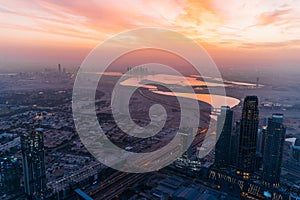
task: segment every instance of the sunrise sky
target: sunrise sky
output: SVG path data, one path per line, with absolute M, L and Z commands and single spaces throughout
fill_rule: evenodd
M 90 50 L 104 40 L 122 31 L 143 27 L 157 27 L 166 28 L 177 31 L 195 40 L 206 48 L 216 62 L 219 67 L 248 67 L 252 66 L 281 68 L 285 66 L 297 67 L 300 62 L 300 0 L 292 0 L 198 0 L 99 0 L 0 0 L 0 38 L 1 42 L 0 49 L 0 69 L 22 69 L 34 67 L 50 67 L 60 63 L 67 67 L 78 66 Z

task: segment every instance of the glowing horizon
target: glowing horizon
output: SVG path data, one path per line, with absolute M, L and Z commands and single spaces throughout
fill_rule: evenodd
M 78 64 L 90 50 L 104 40 L 122 31 L 144 27 L 156 27 L 170 29 L 181 33 L 203 45 L 216 60 L 219 65 L 229 65 L 234 63 L 238 65 L 252 65 L 252 60 L 248 63 L 247 58 L 252 57 L 257 60 L 254 64 L 266 65 L 279 64 L 297 65 L 299 61 L 298 55 L 300 44 L 300 1 L 291 0 L 283 1 L 266 1 L 256 0 L 252 1 L 230 0 L 226 1 L 226 5 L 220 0 L 203 1 L 183 0 L 168 0 L 164 1 L 152 0 L 125 0 L 121 3 L 114 1 L 97 0 L 88 2 L 77 0 L 72 1 L 60 0 L 8 1 L 0 0 L 1 55 L 2 55 L 0 68 L 10 65 L 31 64 L 42 65 L 50 65 L 58 62 L 67 63 L 71 65 Z

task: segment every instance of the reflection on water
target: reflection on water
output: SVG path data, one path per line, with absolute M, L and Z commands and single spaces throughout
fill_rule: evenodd
M 154 85 L 146 85 L 142 84 L 143 80 L 151 81 L 158 84 L 162 83 L 170 85 L 186 86 L 203 87 L 201 86 L 220 87 L 224 87 L 229 86 L 220 82 L 205 82 L 197 79 L 197 77 L 182 77 L 173 75 L 159 74 L 153 75 L 146 75 L 138 77 L 132 77 L 128 76 L 128 78 L 120 83 L 121 85 L 126 86 L 141 87 L 151 89 L 152 92 L 159 94 L 171 96 L 175 96 L 189 98 L 196 98 L 197 100 L 205 102 L 209 104 L 214 108 L 219 108 L 222 106 L 226 106 L 233 107 L 239 104 L 240 100 L 232 97 L 225 96 L 226 105 L 223 105 L 224 97 L 219 95 L 201 94 L 183 93 L 177 92 L 177 93 L 161 91 Z M 242 83 L 244 85 L 248 83 Z M 238 82 L 233 83 L 237 84 Z M 251 85 L 253 84 L 248 84 Z
M 222 106 L 224 106 L 222 102 L 224 101 L 222 96 L 218 95 L 204 94 L 197 94 L 183 93 L 179 93 L 167 92 L 155 90 L 154 93 L 166 95 L 171 96 L 175 96 L 188 98 L 192 98 L 196 97 L 197 100 L 210 104 L 211 106 L 215 108 L 219 108 Z M 236 99 L 237 98 L 230 97 L 226 96 L 228 97 L 225 97 L 226 103 L 226 105 L 232 108 L 233 107 L 239 104 L 240 100 Z
M 192 77 L 182 77 L 174 75 L 160 74 L 156 74 L 152 75 L 147 75 L 136 77 L 137 76 L 131 77 L 130 77 L 121 83 L 122 85 L 127 86 L 144 86 L 139 83 L 143 80 L 146 80 L 154 82 L 167 84 L 172 85 L 185 86 L 189 85 L 190 86 L 200 86 L 223 87 L 225 84 L 213 82 L 206 82 L 196 79 L 198 78 Z
M 95 74 L 99 74 L 109 76 L 121 76 L 124 74 L 120 72 L 98 72 Z
M 236 85 L 239 86 L 244 86 L 253 87 L 257 87 L 257 86 L 257 85 L 253 83 L 241 82 L 237 81 L 233 81 L 222 79 L 215 78 L 203 76 L 202 77 L 202 78 L 205 78 L 209 80 L 213 80 L 226 83 L 226 84 L 223 85 L 232 86 Z M 200 75 L 191 75 L 191 77 L 200 78 L 201 78 L 201 77 Z M 260 87 L 263 87 L 263 85 L 259 84 L 258 86 Z
M 0 73 L 0 76 L 13 76 L 17 75 L 17 73 Z

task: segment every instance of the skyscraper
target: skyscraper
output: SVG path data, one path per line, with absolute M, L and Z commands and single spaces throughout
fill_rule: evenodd
M 232 167 L 237 168 L 238 149 L 239 145 L 240 126 L 240 121 L 236 121 L 232 132 L 230 146 L 231 151 L 230 154 L 231 156 L 230 161 Z
M 184 129 L 182 129 L 178 131 L 178 133 L 180 136 L 180 142 L 179 146 L 180 145 L 182 149 L 182 151 L 185 151 L 184 156 L 188 158 L 190 158 L 192 156 L 193 152 L 192 148 L 190 146 L 191 142 L 192 144 L 193 139 L 193 135 L 191 134 L 192 130 Z
M 283 115 L 281 114 L 273 114 L 272 118 L 270 118 L 268 122 L 267 133 L 265 141 L 265 144 L 263 160 L 263 182 L 265 185 L 272 186 L 274 187 L 279 186 L 280 181 L 281 167 L 282 162 L 283 148 L 285 137 L 286 129 L 282 122 L 283 122 Z
M 257 96 L 247 96 L 244 101 L 240 130 L 239 146 L 238 155 L 238 168 L 242 173 L 245 177 L 249 177 L 249 173 L 253 173 L 255 171 L 256 161 L 256 147 L 258 127 L 259 119 L 258 100 Z
M 266 134 L 266 130 L 267 126 L 262 125 L 261 128 L 258 129 L 257 141 L 257 145 L 256 162 L 257 162 L 256 165 L 256 170 L 259 171 L 262 167 L 262 163 L 264 143 Z
M 258 139 L 259 146 L 258 144 L 259 148 L 260 149 L 258 149 L 261 154 L 263 155 L 264 151 L 265 144 L 265 140 L 267 133 L 267 126 L 262 126 L 259 140 Z
M 231 136 L 233 125 L 233 111 L 227 106 L 222 106 L 221 109 L 221 113 L 218 117 L 217 132 L 217 137 L 218 139 L 215 148 L 215 166 L 221 169 L 225 169 L 231 165 L 231 150 L 230 146 L 231 140 Z
M 278 123 L 282 124 L 283 122 L 283 114 L 275 113 L 272 115 L 272 121 Z M 269 125 L 269 121 L 268 119 L 268 123 Z
M 26 194 L 28 199 L 38 200 L 39 199 L 44 199 L 44 195 L 46 187 L 46 179 L 45 168 L 44 155 L 44 151 L 43 132 L 42 134 L 43 129 L 38 128 L 29 131 L 28 133 L 21 135 L 21 147 L 22 153 L 23 167 L 24 185 Z

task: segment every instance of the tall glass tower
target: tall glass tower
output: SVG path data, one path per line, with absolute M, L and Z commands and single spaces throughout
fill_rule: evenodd
M 279 186 L 280 181 L 281 167 L 282 162 L 283 148 L 285 137 L 286 129 L 283 123 L 282 118 L 283 120 L 283 115 L 281 114 L 273 114 L 272 118 L 269 119 L 267 128 L 267 132 L 265 140 L 265 144 L 263 160 L 263 183 L 266 185 L 275 187 Z
M 233 111 L 227 106 L 222 106 L 221 109 L 221 113 L 218 117 L 217 132 L 217 141 L 215 149 L 215 166 L 221 169 L 225 169 L 229 167 L 231 164 L 231 137 L 233 125 Z
M 259 119 L 258 100 L 257 96 L 247 96 L 244 101 L 244 105 L 243 106 L 241 123 L 240 128 L 239 148 L 238 153 L 238 168 L 245 178 L 249 177 L 250 173 L 252 173 L 255 171 L 256 161 L 256 148 L 258 128 Z
M 23 172 L 25 192 L 28 199 L 37 200 L 44 199 L 45 192 L 46 186 L 46 176 L 45 169 L 44 152 L 43 129 L 38 128 L 29 131 L 28 133 L 21 135 L 21 143 Z

